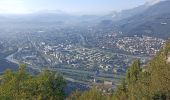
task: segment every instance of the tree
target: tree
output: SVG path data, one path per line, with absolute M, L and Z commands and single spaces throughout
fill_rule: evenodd
M 128 94 L 126 93 L 128 93 L 127 89 L 127 85 L 124 79 L 123 79 L 122 83 L 119 85 L 118 85 L 113 97 L 115 100 L 128 100 Z
M 65 98 L 64 89 L 66 84 L 62 76 L 58 75 L 57 75 L 53 72 L 48 71 L 50 70 L 46 70 L 44 71 L 37 77 L 38 79 L 38 88 L 39 86 L 38 90 L 39 88 L 38 92 L 40 92 L 42 97 L 42 98 L 47 99 L 51 98 L 49 99 L 54 100 L 63 100 Z
M 137 86 L 137 85 L 141 71 L 140 64 L 140 60 L 136 60 L 132 63 L 131 67 L 127 70 L 126 80 L 128 88 L 128 96 L 130 100 L 137 100 L 138 99 L 137 92 L 136 91 L 138 87 Z
M 107 98 L 107 96 L 106 96 L 99 91 L 95 88 L 93 88 L 87 91 L 82 93 L 82 94 L 79 92 L 75 92 L 74 95 L 70 95 L 72 96 L 67 99 L 70 100 L 106 100 Z
M 82 94 L 83 93 L 77 90 L 75 91 L 73 91 L 67 99 L 68 100 L 79 100 L 79 99 Z
M 168 57 L 170 57 L 170 42 L 167 42 L 166 46 L 160 50 L 160 51 L 150 62 L 148 66 L 149 66 L 149 71 L 151 75 L 150 77 L 151 77 L 150 87 L 151 91 L 152 98 L 163 98 L 170 99 L 170 77 L 169 79 L 170 73 L 170 63 L 168 62 L 167 61 Z
M 24 100 L 31 99 L 42 100 L 46 99 L 51 100 L 64 100 L 65 96 L 64 89 L 66 84 L 65 81 L 62 76 L 56 74 L 56 73 L 49 71 L 44 71 L 41 73 L 37 75 L 33 76 L 31 74 L 27 73 L 25 69 L 27 67 L 24 65 L 20 65 L 19 69 L 17 72 L 13 72 L 10 70 L 8 70 L 4 73 L 2 78 L 0 82 L 0 99 L 7 100 Z

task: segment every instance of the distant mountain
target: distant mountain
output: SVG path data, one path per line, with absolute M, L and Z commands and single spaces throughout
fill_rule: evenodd
M 147 4 L 143 4 L 145 5 L 142 5 L 138 7 L 126 10 L 124 10 L 120 12 L 113 12 L 108 15 L 109 16 L 110 16 L 113 21 L 119 21 L 123 19 L 128 18 L 141 13 L 145 11 L 145 9 L 146 11 L 149 6 Z
M 61 10 L 52 10 L 44 9 L 46 10 L 42 10 L 35 12 L 32 13 L 36 14 L 38 13 L 39 14 L 45 13 L 52 14 L 67 14 L 67 13 Z
M 153 36 L 157 37 L 166 38 L 169 36 L 170 36 L 170 1 L 162 1 L 160 2 L 156 2 L 158 3 L 151 5 L 147 4 L 144 6 L 147 6 L 145 10 L 141 8 L 145 7 L 143 6 L 138 7 L 135 9 L 130 11 L 134 14 L 134 15 L 130 17 L 122 19 L 122 20 L 116 22 L 116 23 L 122 31 L 123 31 L 124 35 L 130 36 L 137 35 L 146 35 Z M 136 13 L 134 12 L 140 11 L 140 13 Z M 140 8 L 143 10 L 138 10 Z
M 124 10 L 120 12 L 116 12 L 114 11 L 107 15 L 102 16 L 96 15 L 75 15 L 71 14 L 58 10 L 45 10 L 25 15 L 20 15 L 0 14 L 0 21 L 1 23 L 14 22 L 19 23 L 17 22 L 26 23 L 33 23 L 36 25 L 41 25 L 42 23 L 46 25 L 53 23 L 53 24 L 62 25 L 75 25 L 85 27 L 90 26 L 94 26 L 98 29 L 103 28 L 103 30 L 107 30 L 106 28 L 110 28 L 108 30 L 111 30 L 122 31 L 124 36 L 129 36 L 140 35 L 138 36 L 144 35 L 153 36 L 162 38 L 166 38 L 170 36 L 170 2 L 169 0 L 167 1 L 153 0 L 150 2 L 148 2 L 143 5 L 140 6 L 132 9 L 126 10 Z
M 164 0 L 149 0 L 145 3 L 150 6 L 151 6 L 156 4 L 162 1 L 166 1 Z

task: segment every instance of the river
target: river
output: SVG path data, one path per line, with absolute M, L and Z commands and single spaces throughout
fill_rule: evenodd
M 16 71 L 18 67 L 18 65 L 9 61 L 5 59 L 0 59 L 0 73 L 4 72 L 6 69 L 10 69 Z
M 14 71 L 16 71 L 18 68 L 18 63 L 14 58 L 13 60 L 13 55 L 20 51 L 21 50 L 23 49 L 19 48 L 18 51 L 10 55 L 5 58 L 1 58 L 0 61 L 0 73 L 4 72 L 6 69 L 10 69 Z

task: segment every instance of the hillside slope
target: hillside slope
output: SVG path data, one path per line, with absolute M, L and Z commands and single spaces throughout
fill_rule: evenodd
M 151 6 L 145 10 L 140 13 L 137 14 L 131 17 L 123 19 L 123 20 L 117 22 L 118 25 L 120 29 L 121 30 L 123 31 L 125 36 L 141 35 L 156 36 L 154 37 L 166 38 L 167 40 L 167 36 L 170 36 L 170 9 L 170 1 L 163 1 Z

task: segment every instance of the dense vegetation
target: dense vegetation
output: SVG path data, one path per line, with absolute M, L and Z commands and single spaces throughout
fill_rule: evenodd
M 65 97 L 64 91 L 65 83 L 64 79 L 60 75 L 56 75 L 56 74 L 47 70 L 42 72 L 38 75 L 32 75 L 27 73 L 25 69 L 25 65 L 22 65 L 18 68 L 20 69 L 16 72 L 10 71 L 12 70 L 8 70 L 1 76 L 0 87 L 0 100 L 63 100 Z
M 122 82 L 112 94 L 108 95 L 109 94 L 104 94 L 96 89 L 97 88 L 93 88 L 90 90 L 83 92 L 76 91 L 71 94 L 67 99 L 70 100 L 170 100 L 170 62 L 168 59 L 170 56 L 170 42 L 167 42 L 166 46 L 162 48 L 158 54 L 146 65 L 145 66 L 141 66 L 139 60 L 134 61 L 127 71 L 126 76 L 122 81 Z M 49 71 L 44 71 L 37 75 L 32 75 L 28 74 L 25 70 L 25 66 L 23 65 L 22 64 L 17 72 L 12 72 L 11 70 L 7 70 L 1 77 L 0 86 L 0 99 L 7 100 L 64 100 L 65 98 L 64 89 L 65 85 L 65 81 L 64 80 L 61 76 Z
M 117 86 L 117 88 L 113 94 L 111 95 L 107 95 L 103 94 L 99 91 L 94 88 L 90 90 L 83 93 L 81 93 L 77 91 L 71 94 L 71 95 L 69 98 L 69 100 L 170 100 L 170 62 L 166 60 L 170 57 L 170 41 L 169 41 L 164 48 L 163 47 L 160 51 L 147 65 L 143 66 L 140 65 L 140 61 L 138 60 L 134 61 L 127 71 L 125 79 L 123 79 L 121 85 Z

